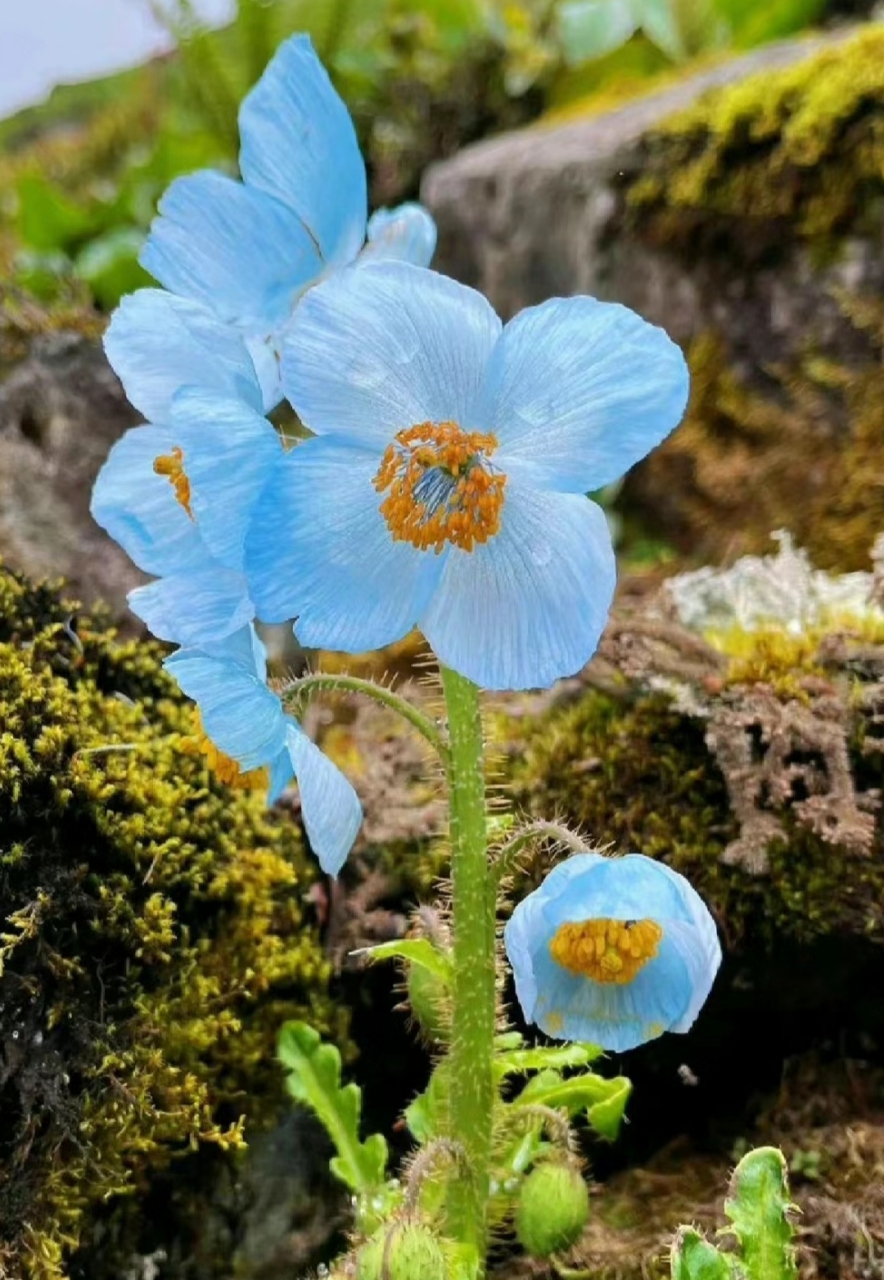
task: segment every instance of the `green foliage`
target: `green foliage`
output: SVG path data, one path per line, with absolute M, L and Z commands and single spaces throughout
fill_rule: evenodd
M 589 1218 L 589 1195 L 587 1185 L 580 1171 L 571 1162 L 551 1161 L 537 1165 L 521 1184 L 515 1214 L 515 1227 L 518 1240 L 530 1256 L 543 1258 L 568 1249 L 576 1243 L 583 1231 Z
M 309 1025 L 299 1022 L 289 1022 L 282 1029 L 279 1040 L 279 1059 L 288 1072 L 287 1087 L 292 1097 L 312 1109 L 328 1131 L 337 1151 L 331 1162 L 332 1172 L 357 1195 L 369 1195 L 384 1185 L 388 1153 L 386 1141 L 381 1134 L 373 1134 L 364 1141 L 359 1138 L 361 1091 L 353 1082 L 341 1087 L 341 1058 L 336 1046 L 322 1043 L 320 1034 Z
M 69 1256 L 99 1209 L 105 1220 L 115 1198 L 147 1186 L 158 1171 L 174 1181 L 174 1161 L 199 1148 L 204 1158 L 242 1146 L 244 1122 L 258 1123 L 276 1113 L 283 1091 L 271 1054 L 280 1020 L 310 1012 L 327 1033 L 341 1035 L 342 1019 L 327 999 L 328 967 L 302 904 L 312 872 L 295 826 L 273 820 L 257 793 L 233 792 L 215 782 L 190 744 L 192 712 L 162 670 L 160 645 L 118 641 L 104 618 L 77 613 L 50 585 L 32 586 L 9 572 L 0 572 L 0 1050 L 4 1063 L 3 1122 L 4 1168 L 15 1172 L 0 1185 L 0 1271 L 37 1280 L 62 1280 Z M 198 1192 L 188 1197 L 195 1215 L 200 1212 Z
M 788 1217 L 794 1207 L 790 1202 L 785 1158 L 779 1149 L 765 1147 L 750 1151 L 741 1159 L 732 1178 L 724 1210 L 731 1224 L 722 1234 L 734 1236 L 737 1246 L 736 1253 L 723 1253 L 692 1228 L 680 1228 L 673 1244 L 671 1256 L 672 1280 L 795 1280 L 797 1273 L 792 1226 Z

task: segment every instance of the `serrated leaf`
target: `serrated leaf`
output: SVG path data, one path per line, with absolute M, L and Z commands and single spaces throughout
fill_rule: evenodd
M 369 961 L 375 961 L 398 958 L 425 969 L 432 973 L 446 984 L 450 985 L 452 977 L 451 957 L 437 948 L 428 938 L 409 939 L 396 940 L 360 950 L 353 954 L 365 956 Z
M 786 1161 L 781 1150 L 764 1146 L 748 1152 L 737 1165 L 731 1180 L 725 1211 L 733 1226 L 729 1229 L 738 1239 L 742 1255 L 742 1265 L 752 1280 L 793 1280 L 797 1275 L 795 1252 L 792 1242 L 794 1231 L 787 1215 L 792 1208 L 789 1195 Z
M 494 1069 L 497 1079 L 501 1080 L 511 1075 L 525 1074 L 551 1069 L 562 1069 L 570 1067 L 584 1067 L 602 1055 L 603 1050 L 597 1046 L 586 1044 L 573 1043 L 563 1046 L 546 1046 L 527 1049 L 519 1048 L 505 1048 L 495 1054 Z
M 617 1139 L 627 1103 L 632 1091 L 631 1081 L 624 1077 L 617 1077 L 608 1082 L 612 1086 L 610 1095 L 589 1107 L 587 1111 L 587 1118 L 592 1127 L 603 1137 L 613 1142 Z
M 672 1280 L 735 1280 L 734 1260 L 723 1254 L 693 1228 L 681 1227 L 678 1231 L 671 1250 L 671 1270 Z
M 521 1105 L 540 1105 L 566 1109 L 570 1117 L 584 1111 L 589 1122 L 601 1136 L 612 1140 L 616 1138 L 631 1089 L 631 1082 L 625 1077 L 606 1078 L 587 1072 L 565 1079 L 556 1070 L 545 1070 L 528 1082 L 516 1100 L 510 1105 L 515 1108 Z
M 319 1035 L 309 1024 L 290 1022 L 283 1026 L 279 1037 L 278 1056 L 288 1070 L 287 1089 L 295 1099 L 311 1108 L 329 1133 L 337 1152 L 331 1163 L 333 1173 L 355 1193 L 366 1194 L 384 1183 L 388 1145 L 382 1135 L 376 1134 L 362 1142 L 358 1136 L 361 1107 L 361 1091 L 353 1082 L 341 1088 L 341 1061 L 339 1052 L 334 1046 L 322 1043 Z

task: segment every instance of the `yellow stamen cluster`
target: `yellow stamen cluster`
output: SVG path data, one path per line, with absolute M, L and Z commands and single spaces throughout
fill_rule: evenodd
M 394 539 L 408 541 L 421 550 L 433 548 L 438 555 L 448 542 L 470 553 L 476 543 L 484 543 L 498 532 L 507 476 L 487 470 L 482 462 L 498 447 L 494 435 L 465 431 L 452 421 L 437 423 L 425 422 L 398 432 L 393 443 L 386 450 L 373 484 L 379 493 L 390 490 L 380 508 Z M 415 490 L 434 471 L 438 477 L 433 497 L 425 483 L 423 495 Z
M 269 774 L 266 767 L 244 772 L 236 760 L 220 751 L 204 731 L 199 715 L 195 712 L 195 731 L 193 736 L 185 740 L 183 744 L 184 750 L 189 754 L 205 756 L 207 764 L 212 773 L 224 784 L 235 790 L 249 790 L 266 789 L 269 784 Z
M 191 485 L 183 467 L 184 455 L 183 450 L 176 445 L 168 455 L 160 455 L 154 460 L 153 467 L 155 473 L 168 478 L 173 487 L 177 501 L 183 507 L 190 519 L 194 519 L 191 503 Z
M 550 942 L 550 953 L 557 963 L 572 973 L 588 977 L 599 983 L 628 984 L 640 971 L 657 953 L 664 932 L 659 924 L 649 919 L 627 921 L 599 918 L 560 925 Z

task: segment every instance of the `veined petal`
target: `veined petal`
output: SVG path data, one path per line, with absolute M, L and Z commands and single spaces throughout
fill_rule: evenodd
M 172 408 L 173 433 L 177 446 L 183 450 L 182 464 L 190 484 L 191 508 L 203 540 L 210 553 L 229 569 L 243 570 L 245 536 L 256 502 L 275 464 L 283 455 L 282 443 L 275 429 L 267 420 L 238 401 L 193 388 L 185 389 L 176 396 Z
M 616 581 L 616 564 L 606 521 L 602 510 L 583 496 L 540 492 L 509 482 L 506 489 L 499 533 L 469 552 L 454 548 L 449 552 L 437 591 L 418 623 L 441 662 L 488 690 L 547 687 L 559 678 L 576 673 L 591 658 L 604 628 Z
M 406 542 L 394 542 L 379 509 L 380 499 L 372 483 L 380 462 L 376 454 L 333 438 L 313 438 L 297 445 L 277 463 L 257 505 L 255 517 L 246 538 L 246 575 L 259 617 L 270 624 L 297 616 L 296 632 L 303 645 L 357 652 L 382 647 L 405 635 L 412 628 L 438 578 L 441 557 L 419 551 Z
M 283 395 L 281 379 L 281 359 L 278 343 L 278 334 L 261 337 L 245 337 L 245 343 L 254 364 L 262 395 L 264 411 L 268 413 L 278 405 Z
M 200 565 L 206 558 L 198 527 L 177 499 L 168 478 L 153 471 L 157 456 L 168 455 L 176 444 L 170 428 L 146 425 L 130 429 L 114 445 L 95 482 L 90 508 L 94 520 L 119 544 L 138 567 L 150 574 L 167 574 Z
M 113 315 L 103 343 L 109 362 L 123 383 L 129 401 L 149 420 L 161 422 L 167 419 L 172 397 L 182 386 L 195 385 L 240 398 L 259 412 L 264 405 L 253 362 L 239 334 L 201 305 L 158 289 L 143 289 L 124 297 Z
M 367 242 L 358 259 L 359 264 L 387 259 L 407 262 L 419 267 L 428 267 L 435 251 L 437 239 L 437 228 L 434 220 L 426 208 L 416 202 L 406 202 L 393 209 L 379 209 L 370 217 L 367 228 Z
M 594 917 L 624 920 L 648 917 L 658 920 L 690 922 L 692 917 L 684 898 L 683 887 L 691 888 L 684 879 L 661 862 L 638 854 L 626 856 L 575 855 L 556 867 L 545 882 L 547 901 L 543 916 L 554 930 L 564 923 Z M 701 900 L 697 898 L 704 915 L 709 915 Z M 571 875 L 564 874 L 567 867 Z
M 213 561 L 207 561 L 203 566 L 160 578 L 129 593 L 128 602 L 133 612 L 144 621 L 153 635 L 160 639 L 186 646 L 198 645 L 208 640 L 221 639 L 248 624 L 255 615 L 254 607 L 247 595 L 243 575 L 225 568 Z
M 497 459 L 504 470 L 536 486 L 578 493 L 597 489 L 617 479 L 661 442 L 679 423 L 688 399 L 689 375 L 682 352 L 663 331 L 622 306 L 585 297 L 552 300 L 524 311 L 508 323 L 491 357 L 484 385 L 473 414 L 480 429 L 493 432 L 501 443 Z
M 204 171 L 176 179 L 165 193 L 140 258 L 142 265 L 170 291 L 209 306 L 223 320 L 257 332 L 267 332 L 288 318 L 297 293 L 321 272 L 322 266 L 316 247 L 297 215 L 279 200 L 214 171 Z
M 346 860 L 362 822 L 362 809 L 355 791 L 345 776 L 290 719 L 287 734 L 287 745 L 300 790 L 302 816 L 310 844 L 324 872 L 335 877 Z
M 286 749 L 287 720 L 278 697 L 252 672 L 239 661 L 226 659 L 217 646 L 211 651 L 195 648 L 184 648 L 167 658 L 164 665 L 187 696 L 197 702 L 204 731 L 218 749 L 236 760 L 245 772 L 270 764 Z
M 313 240 L 325 265 L 350 263 L 361 247 L 365 236 L 367 204 L 365 168 L 349 113 L 316 55 L 309 37 L 299 34 L 282 44 L 260 79 L 243 102 L 239 115 L 241 141 L 240 168 L 245 183 L 278 199 L 295 211 Z
M 371 262 L 338 274 L 311 289 L 300 302 L 287 336 L 283 357 L 283 383 L 288 397 L 305 423 L 317 434 L 339 435 L 383 451 L 398 430 L 428 421 L 464 424 L 481 385 L 489 355 L 500 332 L 500 321 L 486 300 L 475 291 L 437 274 L 405 263 Z

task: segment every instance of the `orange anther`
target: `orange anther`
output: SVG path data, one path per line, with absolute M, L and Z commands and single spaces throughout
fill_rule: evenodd
M 154 460 L 153 467 L 156 474 L 167 477 L 172 485 L 178 502 L 184 509 L 189 517 L 193 520 L 194 516 L 191 506 L 191 488 L 190 481 L 184 470 L 184 453 L 180 447 L 175 446 L 169 455 L 160 455 Z

